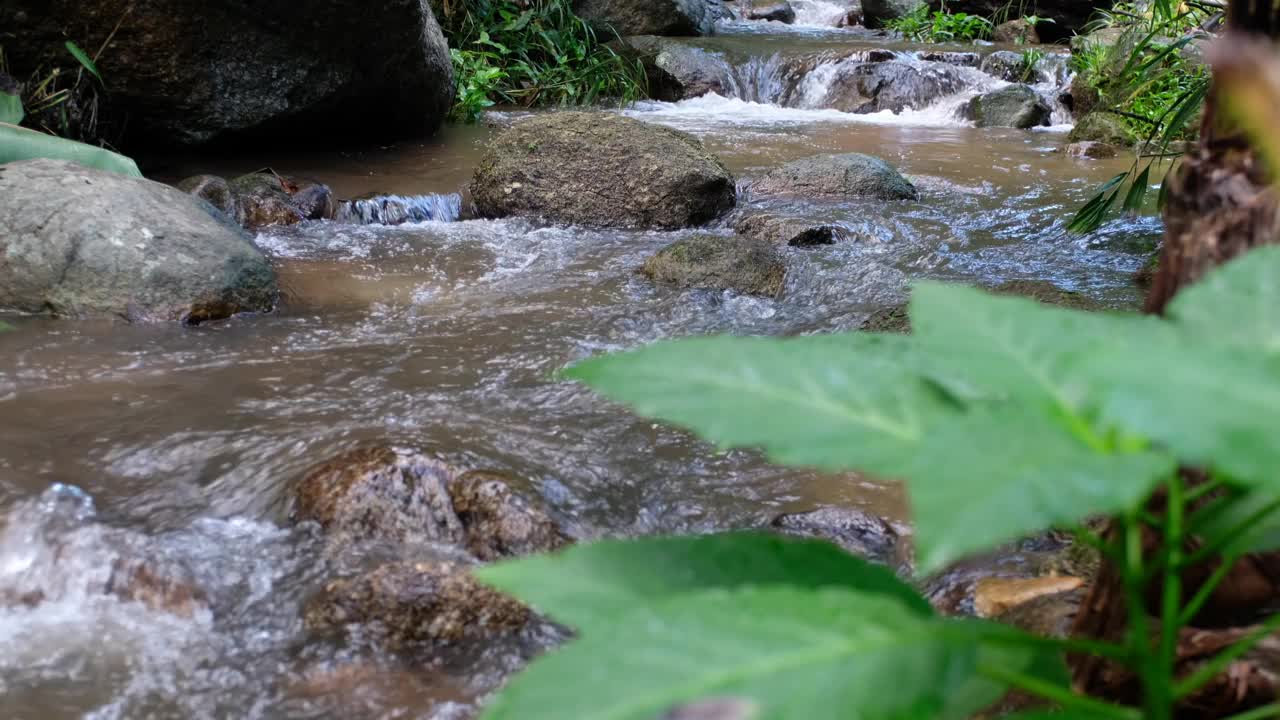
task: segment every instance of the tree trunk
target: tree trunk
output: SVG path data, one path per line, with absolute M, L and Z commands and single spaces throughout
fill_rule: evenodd
M 1264 163 L 1247 138 L 1222 110 L 1216 88 L 1207 98 L 1199 140 L 1170 178 L 1164 215 L 1166 232 L 1157 270 L 1145 311 L 1159 315 L 1180 289 L 1197 281 L 1213 268 L 1257 246 L 1280 242 L 1280 203 Z M 1240 635 L 1280 594 L 1280 552 L 1246 557 L 1237 562 L 1203 611 L 1181 637 L 1178 650 L 1181 667 L 1190 669 Z M 1280 682 L 1272 673 L 1278 665 L 1269 658 L 1246 656 L 1235 663 L 1213 683 L 1179 706 L 1179 717 L 1220 717 L 1276 700 Z M 1073 631 L 1075 635 L 1116 641 L 1122 638 L 1127 626 L 1124 591 L 1118 573 L 1105 563 L 1079 612 Z M 1129 703 L 1138 701 L 1136 679 L 1118 666 L 1095 657 L 1072 657 L 1072 671 L 1078 691 Z M 1280 35 L 1280 0 L 1230 0 L 1227 38 L 1275 41 Z M 1185 579 L 1188 594 L 1193 594 L 1220 560 L 1189 570 Z M 1144 553 L 1152 555 L 1161 540 L 1152 533 L 1144 539 Z M 1153 500 L 1152 512 L 1163 512 L 1161 498 Z M 1196 482 L 1197 472 L 1183 471 L 1190 483 Z M 1111 541 L 1114 529 L 1104 532 Z

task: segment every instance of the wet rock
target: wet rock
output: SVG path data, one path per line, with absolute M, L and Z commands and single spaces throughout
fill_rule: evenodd
M 927 51 L 920 53 L 919 58 L 923 61 L 936 62 L 965 67 L 979 67 L 983 58 L 978 53 L 970 52 L 946 51 Z
M 1050 591 L 1087 584 L 1097 574 L 1099 559 L 1094 549 L 1074 543 L 1066 534 L 1051 532 L 1007 545 L 991 552 L 963 560 L 924 581 L 922 591 L 938 611 L 947 615 L 975 616 L 979 614 L 979 590 L 986 586 L 987 594 L 983 602 L 987 611 L 1003 612 L 1006 608 L 999 605 L 1020 593 L 1025 598 L 1034 598 L 1037 591 Z M 1006 588 L 1013 592 L 991 592 L 991 588 Z
M 1078 577 L 1054 575 L 1050 576 L 1027 578 L 986 578 L 978 581 L 975 586 L 974 606 L 977 616 L 985 618 L 993 618 L 1001 615 L 1016 607 L 1030 602 L 1042 597 L 1067 592 L 1081 588 L 1085 582 Z
M 1109 113 L 1099 112 L 1093 112 L 1079 119 L 1068 135 L 1068 142 L 1073 143 L 1085 141 L 1100 142 L 1123 147 L 1132 147 L 1136 141 L 1136 136 L 1121 121 L 1118 117 Z
M 1081 604 L 1084 602 L 1087 592 L 1084 586 L 1062 592 L 1041 595 L 1020 604 L 1016 605 L 993 617 L 995 621 L 1018 628 L 1038 636 L 1064 638 L 1070 635 Z
M 683 132 L 606 112 L 555 112 L 520 121 L 494 139 L 476 171 L 470 187 L 477 211 L 482 217 L 537 216 L 553 221 L 600 227 L 674 229 L 706 223 L 732 208 L 736 201 L 735 182 L 727 167 L 695 138 Z
M 116 316 L 138 321 L 201 321 L 228 317 L 239 312 L 267 312 L 274 306 L 278 292 L 275 273 L 266 258 L 238 228 L 208 204 L 168 186 L 59 161 L 37 160 L 0 166 L 0 307 L 65 316 Z
M 1135 285 L 1144 289 L 1149 289 L 1152 285 L 1159 266 L 1160 250 L 1158 249 L 1152 253 L 1138 270 L 1134 274 L 1132 279 Z
M 850 28 L 862 26 L 864 22 L 863 12 L 860 3 L 840 16 L 836 26 L 840 28 Z
M 514 479 L 494 473 L 474 471 L 460 474 L 442 462 L 421 455 L 385 448 L 367 448 L 351 451 L 308 471 L 294 489 L 293 521 L 315 521 L 334 539 L 344 543 L 373 540 L 391 543 L 439 543 L 461 547 L 483 560 L 556 549 L 569 542 L 540 506 L 513 491 Z
M 374 637 L 393 648 L 467 649 L 490 643 L 497 637 L 514 635 L 527 627 L 535 616 L 525 605 L 482 584 L 473 578 L 467 565 L 442 560 L 426 562 L 392 562 L 360 575 L 328 583 L 305 609 L 305 624 L 310 631 L 324 633 L 336 632 L 359 625 L 362 635 Z
M 626 37 L 625 43 L 634 53 L 645 67 L 651 98 L 672 102 L 714 93 L 724 96 L 731 95 L 732 80 L 730 68 L 723 58 L 706 50 L 656 36 Z
M 754 192 L 763 195 L 797 195 L 806 197 L 871 198 L 884 200 L 917 199 L 918 193 L 914 186 L 885 161 L 873 156 L 857 153 L 822 155 L 794 161 L 774 170 L 755 182 L 752 187 Z
M 862 0 L 862 7 L 864 19 L 868 27 L 876 28 L 883 27 L 886 21 L 897 19 L 909 14 L 919 6 L 927 4 L 929 0 Z
M 1041 43 L 1036 26 L 1024 19 L 1013 19 L 1005 22 L 995 27 L 992 32 L 992 41 L 998 43 L 1035 44 Z
M 1002 295 L 1023 297 L 1035 300 L 1044 304 L 1085 311 L 1098 311 L 1105 308 L 1101 303 L 1085 295 L 1073 291 L 1065 290 L 1048 281 L 1040 280 L 1015 280 L 1005 282 L 991 288 L 991 292 Z
M 868 332 L 899 333 L 911 333 L 911 326 L 908 306 L 906 302 L 896 305 L 877 309 L 863 323 L 859 329 Z
M 575 13 L 594 26 L 597 31 L 607 37 L 615 33 L 620 36 L 637 35 L 686 36 L 711 34 L 716 20 L 721 16 L 723 9 L 720 0 L 574 0 L 573 7 Z
M 1031 87 L 1024 85 L 1012 85 L 972 99 L 966 107 L 965 115 L 973 120 L 978 127 L 1009 127 L 1023 129 L 1049 125 L 1052 110 Z
M 1024 82 L 1031 78 L 1024 77 L 1027 69 L 1021 53 L 1001 50 L 991 53 L 981 60 L 980 71 L 1008 82 Z
M 1082 74 L 1073 75 L 1069 88 L 1070 106 L 1073 117 L 1080 118 L 1092 113 L 1101 103 L 1101 93 L 1089 83 L 1088 79 Z
M 895 113 L 925 107 L 940 98 L 963 90 L 968 84 L 957 66 L 940 63 L 886 62 L 871 61 L 853 66 L 836 76 L 827 92 L 823 106 L 849 113 L 870 113 L 888 110 Z
M 773 215 L 766 213 L 752 213 L 744 215 L 734 223 L 734 230 L 738 233 L 764 242 L 797 247 L 831 244 L 844 237 L 845 231 L 837 225 L 806 222 L 800 219 Z
M 796 15 L 795 11 L 789 2 L 784 0 L 780 2 L 770 2 L 753 5 L 747 16 L 748 20 L 765 21 L 772 21 L 787 24 L 795 23 Z
M 1120 149 L 1115 146 L 1106 143 L 1090 141 L 1084 141 L 1069 144 L 1065 151 L 1068 156 L 1077 158 L 1092 159 L 1106 159 L 1118 156 Z
M 782 534 L 828 540 L 854 555 L 887 565 L 896 566 L 903 564 L 903 550 L 898 533 L 888 522 L 877 516 L 854 508 L 824 508 L 810 512 L 785 514 L 774 517 L 769 526 Z
M 324 184 L 282 176 L 270 171 L 260 171 L 242 176 L 230 181 L 212 175 L 200 175 L 185 179 L 176 185 L 178 189 L 206 200 L 225 213 L 246 229 L 253 230 L 272 225 L 289 225 L 309 219 L 331 219 L 337 211 L 337 204 L 330 189 Z
M 236 196 L 229 184 L 224 178 L 211 175 L 197 175 L 183 180 L 176 185 L 177 189 L 205 200 L 231 218 L 237 218 L 239 211 Z
M 676 241 L 648 259 L 642 269 L 642 273 L 653 281 L 685 289 L 733 290 L 745 294 L 775 298 L 780 296 L 784 287 L 786 270 L 785 261 L 773 243 L 738 235 L 730 236 L 699 234 Z
M 10 69 L 22 77 L 39 66 L 72 68 L 64 43 L 68 36 L 90 51 L 105 47 L 96 64 L 110 85 L 110 103 L 103 111 L 128 119 L 134 145 L 196 144 L 231 133 L 258 132 L 301 144 L 316 138 L 359 137 L 368 141 L 370 134 L 419 136 L 434 131 L 445 118 L 455 93 L 446 39 L 423 0 L 262 0 L 255 2 L 198 2 L 194 0 L 12 0 L 0 4 L 0 26 L 6 30 L 5 50 Z

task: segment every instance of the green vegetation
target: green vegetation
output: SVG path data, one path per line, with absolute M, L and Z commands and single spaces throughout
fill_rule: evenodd
M 518 3 L 513 0 L 479 0 L 442 6 L 441 18 L 449 43 L 459 92 L 452 114 L 455 120 L 474 122 L 485 109 L 499 102 L 523 105 L 582 105 L 613 98 L 629 103 L 645 93 L 644 72 L 638 61 L 628 60 L 601 43 L 590 26 L 572 12 L 569 0 L 534 0 Z
M 137 177 L 142 175 L 133 160 L 101 147 L 76 141 L 77 136 L 88 139 L 97 137 L 97 90 L 103 86 L 102 77 L 93 59 L 71 41 L 66 41 L 66 49 L 80 67 L 74 74 L 60 68 L 38 69 L 27 83 L 19 85 L 9 77 L 2 49 L 0 49 L 0 163 L 39 158 L 64 159 L 90 167 Z M 19 127 L 23 123 L 34 127 Z
M 931 13 L 928 5 L 920 5 L 907 15 L 884 23 L 886 28 L 902 34 L 905 40 L 924 42 L 945 42 L 966 41 L 989 38 L 993 27 L 991 21 L 983 17 L 961 13 L 949 13 L 943 8 Z
M 1179 295 L 1164 317 L 1076 312 L 929 282 L 913 291 L 911 336 L 858 333 L 788 339 L 713 337 L 666 342 L 577 364 L 565 373 L 645 415 L 685 426 L 723 447 L 760 446 L 778 463 L 832 469 L 856 469 L 906 480 L 914 513 L 918 570 L 924 573 L 1047 527 L 1070 527 L 1082 543 L 1096 547 L 1122 579 L 1130 627 L 1118 643 L 1036 637 L 993 623 L 939 618 L 913 589 L 889 573 L 817 543 L 748 535 L 601 543 L 481 569 L 478 576 L 580 631 L 578 641 L 533 663 L 486 711 L 487 720 L 558 718 L 652 720 L 688 703 L 728 702 L 736 717 L 823 719 L 925 717 L 966 718 L 1015 687 L 1060 706 L 1063 718 L 1169 719 L 1176 707 L 1280 625 L 1277 615 L 1187 675 L 1175 669 L 1177 639 L 1242 554 L 1280 547 L 1280 448 L 1272 438 L 1280 417 L 1280 320 L 1270 300 L 1280 280 L 1280 248 L 1265 246 L 1225 266 Z M 1140 709 L 1077 694 L 1066 679 L 1066 653 L 1105 658 L 1133 671 L 1141 687 Z M 1199 585 L 1183 585 L 1186 570 L 1218 557 L 1221 569 Z M 1084 520 L 1103 514 L 1114 516 L 1115 533 L 1095 534 Z M 1204 479 L 1193 481 L 1178 471 L 1185 466 L 1205 468 Z
M 1131 170 L 1105 184 L 1069 224 L 1071 232 L 1087 232 L 1097 229 L 1124 196 L 1123 210 L 1135 212 L 1143 207 L 1153 171 L 1169 173 L 1181 152 L 1174 143 L 1195 138 L 1197 118 L 1209 89 L 1210 73 L 1201 63 L 1189 61 L 1184 53 L 1195 37 L 1190 33 L 1206 18 L 1205 11 L 1193 6 L 1180 12 L 1171 0 L 1161 0 L 1144 9 L 1122 4 L 1101 15 L 1090 29 L 1120 28 L 1122 32 L 1114 43 L 1085 42 L 1074 54 L 1071 62 L 1082 89 L 1095 95 L 1098 111 L 1113 113 L 1141 141 Z
M 1025 83 L 1033 82 L 1036 78 L 1036 71 L 1039 64 L 1045 57 L 1045 53 L 1041 50 L 1034 48 L 1029 48 L 1021 52 L 1018 68 L 1019 81 Z

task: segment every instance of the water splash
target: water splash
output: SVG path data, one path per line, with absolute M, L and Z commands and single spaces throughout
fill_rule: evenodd
M 370 225 L 395 225 L 420 222 L 454 222 L 461 216 L 462 198 L 458 193 L 412 196 L 387 195 L 342 202 L 334 219 L 341 222 Z

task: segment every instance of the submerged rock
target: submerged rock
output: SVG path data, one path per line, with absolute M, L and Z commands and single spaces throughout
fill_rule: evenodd
M 276 276 L 268 261 L 241 230 L 206 203 L 166 185 L 52 160 L 36 160 L 0 166 L 0 307 L 65 316 L 116 316 L 138 321 L 201 321 L 224 318 L 242 312 L 266 312 L 273 308 L 278 293 Z
M 857 153 L 822 155 L 794 161 L 774 170 L 755 182 L 752 187 L 754 192 L 764 195 L 788 194 L 809 197 L 855 198 L 860 197 L 886 200 L 917 199 L 918 193 L 913 185 L 886 162 L 873 156 Z
M 748 20 L 779 22 L 785 24 L 793 24 L 796 19 L 795 11 L 789 2 L 783 0 L 779 2 L 768 2 L 757 5 L 753 5 L 747 16 Z
M 604 112 L 555 112 L 520 121 L 494 139 L 477 168 L 470 189 L 481 217 L 538 216 L 552 221 L 603 227 L 674 229 L 706 223 L 727 211 L 736 203 L 735 181 L 728 169 L 695 138 L 683 132 Z
M 419 136 L 434 131 L 446 117 L 455 92 L 447 43 L 426 2 L 419 0 L 259 0 L 255 2 L 196 2 L 181 0 L 14 0 L 0 3 L 0 28 L 6 29 L 5 53 L 13 74 L 24 77 L 38 67 L 74 67 L 64 45 L 69 36 L 85 49 L 105 49 L 95 62 L 110 87 L 110 102 L 102 112 L 128 120 L 134 144 L 201 143 L 229 133 L 259 132 L 301 143 L 315 137 L 336 138 L 369 134 Z
M 1138 138 L 1128 127 L 1126 127 L 1118 116 L 1103 112 L 1093 112 L 1080 118 L 1067 136 L 1068 142 L 1074 143 L 1085 141 L 1100 142 L 1123 147 L 1132 147 Z
M 241 176 L 230 181 L 229 186 L 236 199 L 236 219 L 244 227 L 251 230 L 273 225 L 289 225 L 309 219 L 331 219 L 336 211 L 336 204 L 328 187 L 317 183 L 285 177 L 272 172 L 256 172 Z
M 239 211 L 238 201 L 235 193 L 226 179 L 217 176 L 204 174 L 187 178 L 176 184 L 177 189 L 205 200 L 231 218 L 237 218 Z
M 868 332 L 899 333 L 911 333 L 911 325 L 909 315 L 908 303 L 904 303 L 877 309 L 863 322 L 859 329 Z
M 647 260 L 642 269 L 643 274 L 656 282 L 672 285 L 680 289 L 732 290 L 745 294 L 774 298 L 780 296 L 785 284 L 786 262 L 773 243 L 739 235 L 730 236 L 701 234 L 679 240 L 663 249 Z
M 792 218 L 764 213 L 750 213 L 742 216 L 734 224 L 734 229 L 737 233 L 759 240 L 780 245 L 799 247 L 832 244 L 846 235 L 842 227 L 832 224 L 811 223 L 797 218 Z
M 305 610 L 306 627 L 313 632 L 335 632 L 359 625 L 362 635 L 374 637 L 396 649 L 428 648 L 434 650 L 450 648 L 464 650 L 482 647 L 499 636 L 516 634 L 527 627 L 536 617 L 524 604 L 474 580 L 467 565 L 442 560 L 425 562 L 391 562 L 357 576 L 329 582 Z
M 607 36 L 650 35 L 679 36 L 710 35 L 715 23 L 724 11 L 719 0 L 573 0 L 574 12 L 593 26 L 598 32 Z
M 1024 85 L 1011 85 L 974 98 L 966 106 L 965 115 L 974 121 L 978 127 L 1009 127 L 1023 129 L 1049 125 L 1052 110 L 1031 87 Z
M 877 516 L 857 509 L 830 507 L 809 512 L 783 514 L 776 517 L 769 523 L 772 529 L 787 535 L 816 538 L 830 541 L 852 554 L 872 561 L 896 567 L 904 564 L 903 549 L 897 531 L 885 520 Z
M 1012 280 L 987 289 L 996 294 L 1029 298 L 1045 304 L 1086 311 L 1099 311 L 1105 309 L 1105 305 L 1090 297 L 1076 292 L 1063 289 L 1048 281 L 1038 280 Z M 872 313 L 859 329 L 870 332 L 883 332 L 910 333 L 909 302 L 905 301 L 899 304 L 878 309 Z
M 512 555 L 548 551 L 564 546 L 568 541 L 544 510 L 512 490 L 513 480 L 497 473 L 476 471 L 461 473 L 436 459 L 388 448 L 368 448 L 351 451 L 310 470 L 294 488 L 293 521 L 315 521 L 333 538 L 346 542 L 373 540 L 394 543 L 438 543 L 462 547 L 481 560 L 490 560 Z
M 1120 149 L 1115 146 L 1106 143 L 1089 141 L 1071 143 L 1065 150 L 1066 154 L 1071 157 L 1090 159 L 1106 159 L 1115 157 L 1119 155 Z
M 671 102 L 702 96 L 712 92 L 726 97 L 731 95 L 732 80 L 730 68 L 722 58 L 706 50 L 664 38 L 653 36 L 638 36 L 625 38 L 625 46 L 631 50 L 645 67 L 650 96 L 654 99 Z
M 1041 41 L 1035 25 L 1024 19 L 1013 19 L 996 26 L 992 32 L 992 41 L 998 43 L 1037 44 Z

